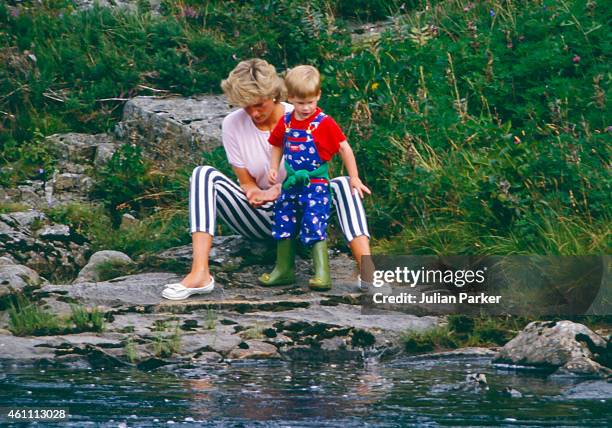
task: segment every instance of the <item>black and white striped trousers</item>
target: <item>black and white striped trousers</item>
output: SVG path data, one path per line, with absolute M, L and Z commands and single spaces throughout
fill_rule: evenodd
M 217 214 L 236 232 L 243 236 L 252 238 L 265 239 L 272 237 L 271 226 L 273 220 L 274 204 L 270 202 L 256 208 L 249 204 L 245 194 L 238 184 L 211 166 L 199 166 L 194 169 L 190 181 L 189 215 L 191 233 L 198 232 L 206 232 L 214 236 Z M 341 228 L 348 242 L 352 241 L 356 237 L 364 235 L 370 237 L 368 230 L 365 212 L 360 198 L 351 193 L 348 177 L 338 177 L 331 180 L 333 198 Z

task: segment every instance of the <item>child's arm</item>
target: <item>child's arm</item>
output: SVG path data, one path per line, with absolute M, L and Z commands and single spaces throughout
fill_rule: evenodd
M 371 195 L 371 192 L 361 181 L 358 175 L 358 170 L 353 152 L 350 146 L 346 140 L 340 143 L 339 153 L 346 168 L 350 179 L 350 185 L 353 192 L 357 191 L 360 197 L 363 198 L 364 196 L 363 192 Z
M 271 184 L 275 184 L 278 175 L 278 171 L 283 153 L 282 147 L 272 146 L 271 153 L 270 169 L 268 175 L 268 179 Z

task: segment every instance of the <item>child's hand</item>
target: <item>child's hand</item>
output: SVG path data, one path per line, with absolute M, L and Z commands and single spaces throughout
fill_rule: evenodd
M 371 193 L 370 189 L 363 184 L 359 177 L 351 177 L 350 180 L 350 185 L 352 193 L 357 193 L 362 200 L 364 197 L 364 192 L 370 195 L 371 195 Z
M 270 169 L 268 175 L 268 179 L 271 185 L 272 184 L 276 184 L 277 177 L 278 175 L 278 171 L 275 169 Z

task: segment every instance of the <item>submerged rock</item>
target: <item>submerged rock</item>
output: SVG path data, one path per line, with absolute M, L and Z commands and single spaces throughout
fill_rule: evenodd
M 495 357 L 494 363 L 501 363 L 539 367 L 554 370 L 559 374 L 566 373 L 585 375 L 610 376 L 612 370 L 602 364 L 609 364 L 610 358 L 610 347 L 607 341 L 583 325 L 569 321 L 547 322 L 537 321 L 528 324 L 522 332 L 503 347 Z
M 612 383 L 608 381 L 598 380 L 594 381 L 589 381 L 583 382 L 564 391 L 559 398 L 571 400 L 608 400 L 612 399 Z
M 228 356 L 229 359 L 265 359 L 280 358 L 277 349 L 274 345 L 259 341 L 252 340 L 250 341 L 243 342 L 246 346 L 241 347 L 240 345 L 231 351 Z

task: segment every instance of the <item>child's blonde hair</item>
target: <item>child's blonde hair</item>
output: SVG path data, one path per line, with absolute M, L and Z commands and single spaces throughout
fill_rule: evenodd
M 308 65 L 299 65 L 289 70 L 285 77 L 285 84 L 287 88 L 288 96 L 293 97 L 306 98 L 320 95 L 321 81 L 319 72 L 315 67 Z

